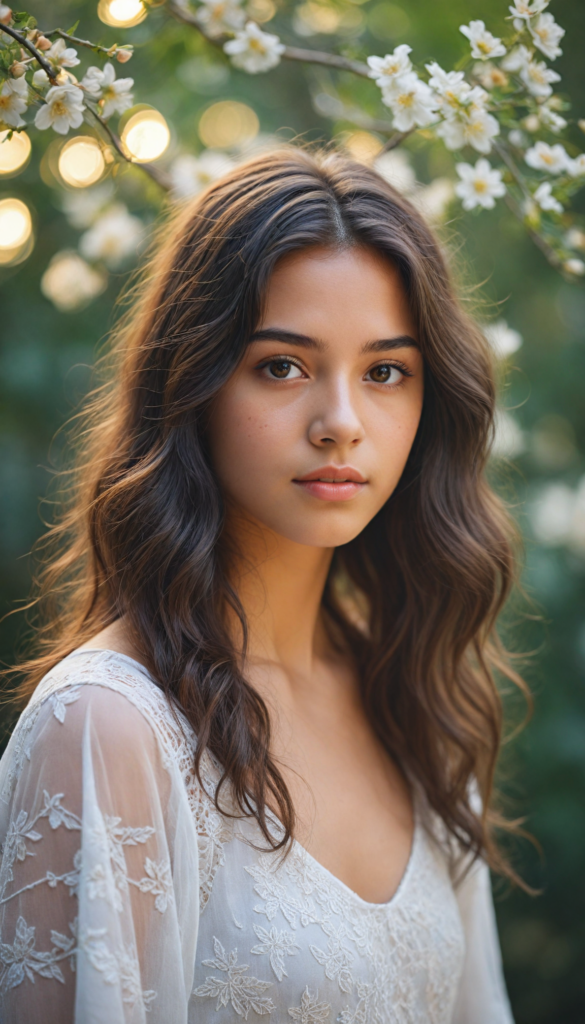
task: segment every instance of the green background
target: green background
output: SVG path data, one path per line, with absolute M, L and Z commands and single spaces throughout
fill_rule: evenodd
M 524 345 L 514 356 L 501 399 L 525 430 L 526 450 L 505 473 L 498 471 L 498 483 L 513 502 L 525 537 L 524 587 L 541 621 L 507 614 L 514 648 L 535 651 L 525 673 L 535 696 L 535 711 L 527 728 L 504 749 L 504 788 L 540 845 L 540 853 L 526 842 L 513 849 L 515 861 L 529 882 L 543 891 L 538 897 L 498 889 L 497 912 L 508 984 L 517 1024 L 584 1024 L 585 1012 L 585 556 L 539 545 L 531 535 L 528 508 L 540 486 L 555 480 L 575 484 L 585 472 L 585 292 L 581 284 L 570 284 L 554 273 L 501 203 L 494 211 L 469 217 L 456 210 L 446 232 L 458 249 L 457 261 L 469 286 L 477 283 L 488 314 L 502 315 L 524 336 Z M 42 530 L 39 503 L 60 460 L 61 440 L 53 437 L 76 407 L 90 383 L 92 362 L 115 318 L 115 301 L 126 275 L 112 273 L 107 291 L 85 311 L 62 315 L 40 294 L 39 281 L 53 253 L 76 246 L 79 235 L 60 213 L 60 193 L 39 179 L 39 160 L 55 134 L 32 132 L 33 159 L 21 176 L 0 183 L 0 195 L 19 195 L 33 210 L 38 240 L 26 263 L 0 273 L 1 346 L 0 351 L 0 599 L 6 611 L 27 595 L 32 565 L 27 553 Z M 27 5 L 45 28 L 68 27 L 80 17 L 79 34 L 104 43 L 131 41 L 138 47 L 134 59 L 117 73 L 135 77 L 137 101 L 153 103 L 173 125 L 176 147 L 196 152 L 202 148 L 196 132 L 200 113 L 216 98 L 242 99 L 257 110 L 263 131 L 323 139 L 349 125 L 328 123 L 314 112 L 309 95 L 313 73 L 291 62 L 266 75 L 248 76 L 232 69 L 191 30 L 173 23 L 158 9 L 135 29 L 113 30 L 98 22 L 95 2 L 44 1 Z M 416 62 L 433 58 L 449 69 L 466 50 L 458 25 L 482 17 L 494 32 L 504 32 L 505 0 L 405 0 L 399 5 L 369 0 L 361 6 L 366 28 L 360 37 L 345 44 L 358 54 L 386 52 L 399 42 L 410 42 Z M 585 116 L 585 4 L 580 0 L 555 0 L 550 9 L 566 31 L 563 56 L 553 65 L 563 75 L 561 90 L 572 97 L 574 116 Z M 452 159 L 441 146 L 413 143 L 409 146 L 420 180 L 452 172 Z M 143 186 L 139 170 L 124 179 L 124 197 L 132 211 L 150 221 L 157 215 L 157 189 Z M 0 627 L 0 657 L 9 662 L 25 630 L 22 616 L 6 618 Z M 552 425 L 564 438 L 559 457 L 538 458 L 538 438 Z M 224 76 L 193 74 L 193 59 L 207 55 L 227 68 Z M 290 8 L 277 15 L 278 31 L 291 43 L 290 16 Z M 347 86 L 374 104 L 374 87 L 362 82 Z M 324 48 L 332 45 L 331 37 L 316 36 L 299 44 Z M 10 714 L 3 712 L 5 731 L 10 727 Z

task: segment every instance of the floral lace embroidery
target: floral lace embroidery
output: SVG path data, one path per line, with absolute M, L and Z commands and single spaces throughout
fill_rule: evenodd
M 254 932 L 261 941 L 251 948 L 251 953 L 259 955 L 265 954 L 269 956 L 271 968 L 279 981 L 288 976 L 285 966 L 285 956 L 294 956 L 302 950 L 296 942 L 294 936 L 291 932 L 279 931 L 273 927 L 269 932 L 261 926 L 254 924 Z
M 106 928 L 96 929 L 87 928 L 80 936 L 78 949 L 85 954 L 94 968 L 102 973 L 105 984 L 114 985 L 118 983 L 121 987 L 123 1002 L 134 1006 L 140 999 L 147 1010 L 157 994 L 154 990 L 142 990 L 140 983 L 140 972 L 138 960 L 129 949 L 125 948 L 110 949 L 105 940 Z
M 313 995 L 307 986 L 301 998 L 301 1003 L 299 1008 L 288 1008 L 288 1015 L 300 1024 L 324 1024 L 329 1020 L 331 1012 L 331 1005 L 323 1002 L 319 1003 L 317 994 Z
M 42 952 L 35 950 L 35 926 L 29 926 L 23 917 L 19 916 L 16 925 L 14 941 L 12 945 L 0 943 L 0 962 L 3 966 L 0 984 L 0 991 L 4 992 L 21 984 L 25 978 L 34 983 L 36 975 L 47 978 L 53 978 L 63 983 L 65 982 L 59 963 L 66 959 L 70 959 L 71 970 L 75 970 L 75 937 L 76 921 L 69 926 L 73 933 L 72 937 L 65 936 L 55 931 L 51 931 L 51 939 L 53 946 L 51 951 Z
M 233 950 L 228 956 L 220 941 L 214 936 L 213 941 L 215 958 L 201 961 L 204 966 L 213 968 L 223 973 L 225 977 L 208 976 L 203 984 L 194 990 L 194 995 L 209 998 L 217 998 L 216 1011 L 230 1004 L 237 1014 L 247 1020 L 250 1010 L 260 1015 L 270 1014 L 276 1008 L 271 999 L 263 994 L 273 984 L 245 975 L 250 968 L 246 965 L 237 965 L 237 950 Z
M 48 699 L 52 702 L 53 712 L 60 722 L 64 721 L 65 705 L 78 699 L 84 684 L 97 685 L 111 689 L 125 696 L 145 717 L 154 730 L 160 745 L 163 763 L 167 769 L 178 767 L 185 787 L 198 834 L 200 890 L 200 910 L 207 905 L 217 870 L 224 862 L 223 848 L 234 836 L 233 820 L 217 812 L 212 799 L 220 776 L 220 768 L 206 750 L 201 761 L 202 788 L 192 771 L 196 741 L 193 730 L 178 708 L 171 709 L 167 698 L 146 672 L 137 665 L 129 668 L 121 657 L 109 651 L 88 651 L 64 660 L 41 681 L 19 722 L 14 737 L 16 746 L 12 758 L 12 766 L 2 797 L 11 792 L 26 759 L 30 760 L 30 736 L 43 703 Z

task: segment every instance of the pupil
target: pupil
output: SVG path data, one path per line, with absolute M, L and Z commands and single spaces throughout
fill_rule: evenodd
M 274 376 L 282 378 L 286 377 L 290 369 L 291 364 L 286 361 L 277 361 L 272 364 L 272 371 Z
M 386 382 L 390 375 L 390 367 L 386 366 L 379 366 L 373 371 L 376 379 L 380 382 Z

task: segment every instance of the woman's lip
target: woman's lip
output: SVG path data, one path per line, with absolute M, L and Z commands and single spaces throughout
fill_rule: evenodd
M 294 483 L 302 483 L 314 481 L 332 482 L 336 484 L 343 483 L 348 481 L 363 484 L 367 482 L 365 478 L 354 467 L 346 466 L 327 465 L 304 475 L 302 478 L 295 478 Z
M 345 480 L 333 482 L 325 480 L 315 479 L 299 479 L 292 482 L 301 487 L 312 496 L 325 501 L 345 501 L 351 499 L 365 487 L 365 482 L 361 482 L 352 480 Z

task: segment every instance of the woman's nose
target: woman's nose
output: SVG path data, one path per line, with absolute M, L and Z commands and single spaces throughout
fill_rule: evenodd
M 362 441 L 365 433 L 355 405 L 355 399 L 347 382 L 338 379 L 333 385 L 319 391 L 317 408 L 314 408 L 308 432 L 308 438 L 313 445 L 320 447 L 335 445 L 341 447 L 354 447 Z

